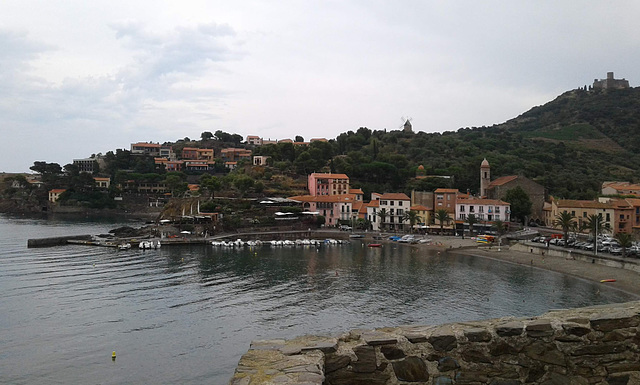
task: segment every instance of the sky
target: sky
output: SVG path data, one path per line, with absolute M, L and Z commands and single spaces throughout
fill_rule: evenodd
M 266 139 L 331 138 L 358 128 L 397 130 L 410 117 L 414 131 L 441 132 L 502 123 L 571 89 L 588 85 L 614 71 L 616 78 L 627 78 L 633 88 L 640 82 L 640 2 L 633 0 L 579 2 L 574 0 L 535 1 L 331 0 L 232 1 L 202 0 L 163 1 L 159 0 L 4 0 L 0 2 L 0 172 L 27 172 L 35 160 L 63 164 L 141 142 L 165 142 L 185 138 L 198 139 L 204 131 L 260 136 Z

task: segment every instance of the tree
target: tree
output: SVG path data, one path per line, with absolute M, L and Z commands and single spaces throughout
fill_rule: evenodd
M 469 214 L 467 218 L 467 222 L 469 226 L 470 234 L 472 237 L 474 233 L 473 228 L 474 225 L 479 222 L 478 218 L 474 215 L 476 214 Z
M 188 185 L 183 179 L 180 175 L 174 174 L 173 173 L 166 176 L 165 181 L 166 185 L 171 191 L 174 197 L 180 196 L 184 194 L 188 189 Z
M 434 219 L 438 221 L 440 225 L 440 232 L 441 236 L 443 233 L 443 229 L 445 221 L 447 224 L 451 219 L 450 215 L 446 209 L 440 209 L 436 211 Z
M 233 181 L 234 185 L 240 192 L 242 196 L 244 196 L 248 190 L 252 188 L 254 185 L 255 181 L 250 177 L 246 175 L 240 175 Z
M 295 139 L 294 142 L 300 143 L 304 142 L 304 138 L 301 136 L 297 135 L 296 137 L 295 135 Z
M 597 252 L 597 243 L 598 235 L 605 231 L 609 230 L 609 224 L 604 222 L 602 214 L 598 213 L 599 214 L 592 214 L 587 217 L 587 221 L 584 223 L 583 228 L 589 230 L 589 233 L 593 235 L 594 248 L 594 252 Z
M 497 235 L 498 233 L 499 238 L 503 236 L 506 232 L 507 231 L 506 227 L 506 223 L 498 219 L 494 221 L 494 225 L 496 229 Z
M 200 180 L 200 185 L 208 191 L 212 200 L 215 196 L 215 191 L 220 190 L 222 184 L 220 180 L 216 177 L 208 174 L 203 174 Z
M 379 210 L 376 215 L 380 218 L 380 223 L 382 228 L 384 229 L 387 216 L 389 216 L 389 214 L 386 209 L 387 208 L 383 208 Z
M 625 258 L 626 256 L 627 249 L 633 245 L 633 237 L 631 234 L 623 233 L 617 233 L 614 238 L 617 240 L 620 245 L 622 249 L 622 257 Z
M 403 217 L 402 220 L 403 222 L 408 221 L 410 224 L 410 231 L 412 234 L 414 226 L 417 221 L 419 217 L 419 215 L 417 211 L 413 210 L 408 210 L 410 211 L 405 212 Z
M 213 139 L 214 135 L 214 134 L 208 131 L 205 131 L 201 133 L 201 140 L 209 140 Z
M 506 194 L 503 200 L 510 203 L 511 215 L 517 219 L 522 223 L 524 223 L 527 216 L 531 214 L 532 203 L 528 195 L 520 186 L 516 186 L 515 188 L 507 190 Z
M 565 247 L 568 247 L 568 234 L 570 230 L 574 228 L 576 224 L 574 215 L 566 211 L 563 211 L 557 215 L 555 220 L 553 222 L 554 226 L 562 228 L 564 234 L 563 236 L 564 242 Z

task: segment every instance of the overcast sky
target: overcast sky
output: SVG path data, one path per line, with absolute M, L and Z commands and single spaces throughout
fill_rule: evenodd
M 403 117 L 411 117 L 414 131 L 439 132 L 500 123 L 551 100 L 564 91 L 587 85 L 613 71 L 636 87 L 640 81 L 640 1 L 459 1 L 293 0 L 287 1 L 199 0 L 164 1 L 152 0 L 1 0 L 0 5 L 0 171 L 22 172 L 38 160 L 63 164 L 101 152 L 130 147 L 130 143 L 141 141 L 166 142 L 215 130 L 274 139 L 330 137 L 365 126 L 371 129 L 400 129 Z

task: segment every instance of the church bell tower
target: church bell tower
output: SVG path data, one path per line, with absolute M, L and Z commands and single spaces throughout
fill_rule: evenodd
M 480 197 L 487 197 L 487 190 L 489 186 L 490 182 L 490 166 L 488 162 L 485 157 L 481 164 L 480 169 Z

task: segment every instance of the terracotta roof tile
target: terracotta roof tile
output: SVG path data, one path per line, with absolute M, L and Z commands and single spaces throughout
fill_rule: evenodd
M 510 176 L 505 176 L 498 178 L 494 180 L 489 183 L 489 187 L 500 186 L 512 181 L 518 178 L 518 176 L 516 175 L 512 175 Z

